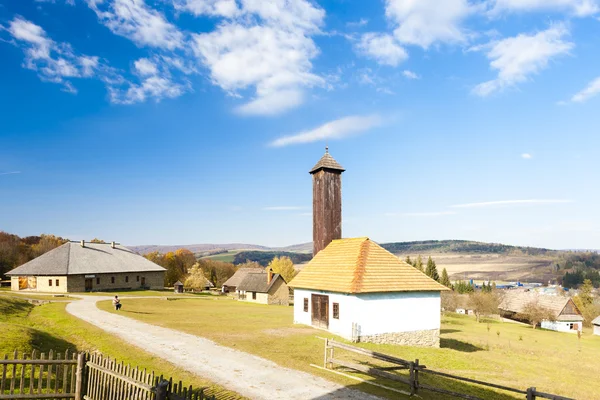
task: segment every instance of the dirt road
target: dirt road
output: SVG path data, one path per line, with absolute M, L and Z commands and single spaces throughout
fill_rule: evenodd
M 217 344 L 207 339 L 178 331 L 143 323 L 129 318 L 99 310 L 96 306 L 96 301 L 109 300 L 109 297 L 83 296 L 82 300 L 73 302 L 67 305 L 67 312 L 100 328 L 146 351 L 178 365 L 190 372 L 198 375 L 251 399 L 264 400 L 288 399 L 309 400 L 330 400 L 339 399 L 374 400 L 378 398 L 359 391 L 346 388 L 340 385 L 304 372 L 281 367 L 271 361 L 226 347 Z

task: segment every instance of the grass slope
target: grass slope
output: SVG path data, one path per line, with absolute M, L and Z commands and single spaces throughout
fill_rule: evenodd
M 597 361 L 600 357 L 600 338 L 585 334 L 579 343 L 576 335 L 537 330 L 518 324 L 496 322 L 480 323 L 469 317 L 451 314 L 442 318 L 441 350 L 398 346 L 363 344 L 358 345 L 406 359 L 418 359 L 430 368 L 468 377 L 519 388 L 534 386 L 543 391 L 583 399 L 593 399 L 600 390 L 600 383 L 597 379 Z M 310 367 L 310 363 L 323 365 L 323 342 L 318 336 L 336 338 L 329 333 L 302 326 L 293 325 L 292 307 L 256 305 L 218 298 L 207 299 L 199 306 L 198 301 L 185 299 L 168 302 L 151 302 L 141 299 L 131 299 L 124 302 L 123 315 L 154 324 L 209 338 L 217 343 L 269 359 L 283 366 L 305 371 L 375 394 L 397 398 L 389 392 L 366 385 L 358 385 L 352 380 Z M 513 397 L 446 380 L 424 376 L 423 381 L 487 398 L 509 399 Z M 109 302 L 101 302 L 99 308 L 114 313 Z M 427 392 L 425 398 L 439 398 Z
M 215 394 L 218 399 L 227 400 L 244 399 L 236 394 L 186 371 L 180 367 L 159 358 L 106 333 L 92 325 L 82 321 L 72 316 L 65 311 L 66 303 L 53 303 L 40 306 L 33 306 L 23 300 L 6 296 L 0 296 L 0 330 L 1 334 L 0 347 L 0 356 L 12 352 L 16 349 L 20 352 L 30 352 L 34 349 L 43 352 L 47 352 L 51 349 L 62 353 L 67 349 L 79 351 L 98 351 L 110 357 L 134 366 L 138 366 L 175 379 L 181 380 L 187 385 L 191 384 L 196 388 L 205 387 L 208 394 Z

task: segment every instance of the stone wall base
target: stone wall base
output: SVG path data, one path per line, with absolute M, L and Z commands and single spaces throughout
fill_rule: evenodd
M 382 344 L 388 344 L 412 346 L 427 347 L 431 347 L 440 348 L 440 333 L 439 329 L 434 329 L 432 330 L 425 330 L 406 332 L 400 332 L 388 333 L 365 336 L 361 335 L 359 339 L 360 342 Z

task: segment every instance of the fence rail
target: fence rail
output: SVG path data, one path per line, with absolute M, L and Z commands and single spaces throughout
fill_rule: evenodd
M 406 384 L 410 387 L 408 392 L 400 392 L 410 395 L 416 395 L 420 389 L 440 393 L 471 400 L 484 400 L 478 397 L 441 388 L 420 382 L 419 378 L 420 374 L 428 374 L 471 383 L 492 388 L 526 395 L 526 400 L 533 400 L 537 398 L 556 400 L 574 400 L 567 397 L 537 391 L 535 387 L 531 387 L 525 390 L 464 377 L 430 369 L 420 364 L 418 359 L 411 361 L 337 342 L 332 339 L 324 338 L 325 342 L 324 357 L 324 369 L 334 370 L 334 364 L 372 376 Z M 365 356 L 392 364 L 392 367 L 376 367 L 352 362 L 335 356 L 335 349 L 340 349 Z M 408 376 L 397 375 L 391 372 L 408 368 Z M 379 384 L 374 384 L 397 392 L 400 390 Z M 363 382 L 373 384 L 368 381 Z M 349 375 L 350 378 L 355 378 Z
M 154 372 L 128 365 L 97 353 L 78 353 L 72 354 L 67 351 L 64 355 L 50 351 L 47 357 L 44 352 L 38 357 L 37 352 L 33 351 L 30 356 L 25 354 L 20 355 L 15 351 L 11 360 L 6 354 L 0 361 L 0 400 L 34 399 L 115 400 L 215 400 L 215 396 L 206 396 L 203 389 L 194 390 L 192 386 L 184 387 L 181 381 L 174 383 L 172 378 L 166 379 L 156 376 Z

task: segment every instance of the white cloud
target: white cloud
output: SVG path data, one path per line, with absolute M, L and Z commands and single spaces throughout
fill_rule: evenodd
M 150 60 L 146 58 L 142 58 L 140 59 L 135 61 L 134 64 L 135 68 L 139 74 L 143 76 L 150 75 L 156 75 L 158 71 L 156 64 Z
M 359 21 L 355 21 L 347 22 L 346 25 L 347 27 L 352 28 L 358 28 L 364 26 L 368 24 L 369 20 L 365 18 L 361 18 Z
M 189 85 L 179 84 L 174 82 L 168 77 L 154 75 L 144 79 L 140 84 L 129 83 L 127 88 L 123 88 L 109 87 L 110 98 L 113 103 L 120 104 L 132 104 L 145 101 L 151 98 L 158 102 L 164 98 L 175 98 L 180 96 L 191 89 Z
M 6 172 L 0 173 L 0 175 L 5 175 L 18 174 L 22 173 L 19 171 L 9 171 L 11 172 Z
M 549 61 L 555 57 L 566 54 L 573 48 L 574 44 L 564 39 L 569 33 L 564 25 L 559 24 L 532 35 L 520 34 L 516 36 L 493 42 L 487 45 L 473 48 L 472 50 L 480 50 L 488 47 L 487 58 L 491 60 L 490 67 L 498 72 L 498 78 L 477 85 L 473 90 L 474 94 L 484 97 L 527 80 L 530 75 L 535 74 L 547 67 Z
M 442 216 L 453 215 L 457 214 L 457 212 L 451 211 L 442 211 L 438 212 L 427 212 L 405 213 L 386 213 L 385 216 L 392 217 L 435 217 Z
M 350 116 L 346 117 L 326 123 L 314 129 L 308 131 L 304 131 L 293 135 L 285 136 L 279 138 L 270 143 L 271 146 L 276 147 L 289 146 L 287 145 L 307 143 L 329 139 L 340 139 L 367 131 L 370 129 L 381 125 L 383 121 L 381 117 L 377 115 L 372 115 L 368 116 Z
M 197 56 L 210 70 L 213 83 L 230 93 L 239 96 L 238 91 L 255 87 L 255 97 L 238 109 L 242 114 L 273 114 L 285 111 L 302 103 L 303 99 L 303 89 L 317 85 L 324 85 L 325 80 L 311 72 L 312 64 L 310 60 L 318 54 L 317 47 L 308 35 L 316 33 L 325 13 L 304 1 L 292 1 L 288 9 L 280 0 L 269 8 L 265 2 L 245 0 L 243 11 L 260 16 L 262 23 L 249 25 L 241 21 L 221 23 L 214 32 L 193 35 L 192 47 Z
M 599 11 L 599 5 L 597 0 L 495 0 L 491 2 L 491 14 L 493 15 L 505 12 L 520 12 L 543 11 L 556 11 L 560 12 L 565 11 L 577 16 L 587 16 L 595 14 Z
M 300 210 L 304 208 L 305 207 L 291 206 L 272 206 L 270 207 L 264 207 L 263 210 L 268 211 L 291 211 Z
M 570 203 L 574 202 L 572 200 L 560 199 L 529 199 L 525 200 L 508 200 L 496 201 L 473 203 L 460 204 L 449 206 L 455 208 L 480 208 L 489 207 L 504 206 L 527 205 L 559 204 Z
M 534 157 L 529 153 L 522 153 L 521 156 L 524 159 L 531 159 Z
M 586 101 L 600 93 L 600 76 L 589 83 L 584 89 L 572 96 L 571 101 L 581 103 Z
M 167 21 L 163 14 L 147 6 L 144 0 L 110 0 L 105 2 L 104 0 L 86 0 L 89 7 L 96 13 L 99 20 L 115 34 L 125 37 L 131 40 L 139 46 L 147 46 L 172 50 L 183 46 L 184 36 L 176 26 Z
M 413 79 L 411 80 L 420 79 L 420 76 L 413 72 L 409 70 L 404 70 L 402 73 L 404 77 L 405 77 L 408 79 Z
M 356 46 L 358 51 L 368 57 L 376 60 L 380 64 L 392 66 L 396 66 L 407 59 L 408 55 L 402 46 L 400 46 L 392 35 L 374 33 L 372 32 L 363 34 L 360 41 Z
M 235 0 L 173 0 L 173 4 L 177 10 L 186 11 L 198 16 L 201 15 L 231 17 L 236 16 L 240 11 Z
M 394 31 L 394 35 L 401 43 L 421 46 L 426 49 L 434 43 L 458 43 L 465 42 L 468 36 L 460 24 L 471 14 L 478 9 L 467 0 L 386 0 L 386 17 L 398 26 Z

